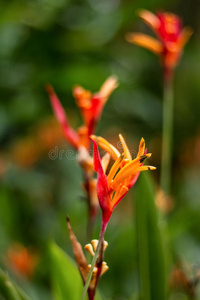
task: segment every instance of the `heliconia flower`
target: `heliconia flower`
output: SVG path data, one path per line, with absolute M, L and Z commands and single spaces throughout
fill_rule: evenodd
M 67 223 L 70 235 L 70 239 L 72 244 L 74 254 L 83 282 L 84 285 L 85 283 L 91 266 L 87 261 L 83 252 L 82 246 L 81 245 L 78 241 L 72 229 L 69 218 L 67 216 Z M 98 282 L 100 278 L 108 269 L 107 263 L 103 261 L 104 255 L 104 253 L 108 245 L 108 244 L 105 240 L 102 245 L 104 245 L 103 246 L 97 259 L 95 266 L 93 270 L 92 276 L 88 289 L 88 294 L 89 300 L 93 300 L 94 298 Z M 90 244 L 86 244 L 84 248 L 93 256 L 94 256 L 98 244 L 98 240 L 92 240 Z
M 103 107 L 111 94 L 118 86 L 117 79 L 115 76 L 110 76 L 104 83 L 98 92 L 94 94 L 86 90 L 80 86 L 75 86 L 73 90 L 73 94 L 77 104 L 81 112 L 84 123 L 77 131 L 73 130 L 70 125 L 64 110 L 54 90 L 50 85 L 46 86 L 46 89 L 49 95 L 54 112 L 57 119 L 61 125 L 65 136 L 68 142 L 74 147 L 78 149 L 82 146 L 89 150 L 90 141 L 89 137 L 94 131 L 95 126 L 101 115 Z
M 16 244 L 9 248 L 9 249 L 7 253 L 8 266 L 14 269 L 19 274 L 29 278 L 34 274 L 35 269 L 38 262 L 38 257 L 34 251 L 33 253 L 33 250 L 26 248 L 22 245 L 20 244 Z
M 114 146 L 101 137 L 99 137 L 92 135 L 91 138 L 94 144 L 93 154 L 94 162 L 94 169 L 97 173 L 97 193 L 99 201 L 100 206 L 102 210 L 102 231 L 105 232 L 106 227 L 114 209 L 124 197 L 132 186 L 134 185 L 141 171 L 157 169 L 152 166 L 144 166 L 144 161 L 151 156 L 151 153 L 147 153 L 147 150 L 145 150 L 145 142 L 143 138 L 141 139 L 137 156 L 134 160 L 132 156 L 122 135 L 120 133 L 119 137 L 123 148 L 123 152 L 121 155 L 119 152 Z M 106 174 L 106 170 L 103 168 L 97 144 L 113 158 L 114 162 L 107 176 Z
M 183 48 L 189 39 L 192 33 L 191 29 L 187 27 L 183 28 L 181 19 L 174 14 L 168 12 L 158 13 L 156 15 L 146 10 L 140 10 L 139 15 L 145 23 L 151 27 L 157 36 L 158 40 L 145 34 L 137 33 L 128 33 L 125 38 L 130 42 L 138 45 L 148 49 L 161 57 L 162 63 L 166 71 L 170 71 L 176 66 L 179 61 Z

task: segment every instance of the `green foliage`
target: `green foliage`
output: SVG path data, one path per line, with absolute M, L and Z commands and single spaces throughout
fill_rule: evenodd
M 0 296 L 1 296 L 6 300 L 32 300 L 13 282 L 12 282 L 6 273 L 0 269 Z
M 155 201 L 155 192 L 152 179 L 149 174 L 144 174 L 142 173 L 138 181 L 136 191 L 136 219 L 137 241 L 138 248 L 139 266 L 139 272 L 141 291 L 141 299 L 143 300 L 166 299 L 166 283 L 165 264 L 163 247 L 161 237 L 161 233 L 158 224 L 158 218 L 154 201 Z
M 80 275 L 78 270 L 76 266 L 70 257 L 65 253 L 55 244 L 51 243 L 49 247 L 50 261 L 50 272 L 52 280 L 53 290 L 56 300 L 64 300 L 68 297 L 73 300 L 77 300 L 80 298 L 82 289 L 82 283 Z
M 162 82 L 161 69 L 156 56 L 146 50 L 127 43 L 123 36 L 129 31 L 136 31 L 153 34 L 137 15 L 137 10 L 142 8 L 154 11 L 165 10 L 174 12 L 183 18 L 183 24 L 192 26 L 194 34 L 184 50 L 180 63 L 176 70 L 174 83 L 175 95 L 173 167 L 172 182 L 174 209 L 167 217 L 171 246 L 175 258 L 174 263 L 179 260 L 195 268 L 199 262 L 200 236 L 199 224 L 200 214 L 199 196 L 200 192 L 199 126 L 200 96 L 199 74 L 200 66 L 200 48 L 199 39 L 200 1 L 160 0 L 143 0 L 139 1 L 127 0 L 5 0 L 0 2 L 0 99 L 0 173 L 1 181 L 0 204 L 0 264 L 4 265 L 7 249 L 17 242 L 27 247 L 32 246 L 47 261 L 45 249 L 49 240 L 54 238 L 69 254 L 72 246 L 67 243 L 65 215 L 69 214 L 74 224 L 76 233 L 84 240 L 87 222 L 87 207 L 81 187 L 82 173 L 75 160 L 65 159 L 50 160 L 47 151 L 40 156 L 37 148 L 46 148 L 42 137 L 36 143 L 34 137 L 38 131 L 43 136 L 43 126 L 54 118 L 47 95 L 43 87 L 48 82 L 53 85 L 66 110 L 70 122 L 76 129 L 80 124 L 80 115 L 72 95 L 72 85 L 79 84 L 95 92 L 109 75 L 116 74 L 119 78 L 120 85 L 106 105 L 96 133 L 103 136 L 112 142 L 120 131 L 135 151 L 137 142 L 143 135 L 152 154 L 152 164 L 159 168 L 162 114 Z M 113 215 L 106 233 L 106 239 L 109 244 L 105 257 L 110 269 L 102 278 L 99 283 L 106 296 L 113 300 L 138 300 L 136 243 L 132 230 L 132 215 L 127 195 Z M 142 291 L 147 299 L 163 300 L 165 273 L 158 221 L 149 181 L 142 173 L 135 187 L 137 191 L 137 212 L 135 217 L 137 222 L 137 241 L 139 241 L 140 273 Z M 76 280 L 81 294 L 82 284 L 77 268 L 69 257 L 55 245 L 50 244 L 51 272 L 47 263 L 43 264 L 39 274 L 35 274 L 26 287 L 22 278 L 18 277 L 18 283 L 33 300 L 52 299 L 49 284 L 49 277 L 51 277 L 55 295 L 60 298 L 61 288 L 71 290 L 67 283 Z M 22 297 L 18 288 L 4 272 L 0 277 L 0 300 L 8 300 L 8 288 L 11 295 Z M 27 156 L 31 159 L 35 155 L 34 163 L 24 167 L 16 157 L 16 147 L 21 149 L 20 157 Z M 99 235 L 100 218 L 96 223 L 94 239 Z M 63 140 L 63 145 L 58 145 L 60 150 L 71 149 Z M 49 141 L 52 136 L 51 128 L 45 135 Z M 174 299 L 179 299 L 187 296 L 175 294 Z M 34 145 L 29 152 L 29 142 Z M 158 177 L 158 170 L 153 174 Z M 66 266 L 62 272 L 62 264 Z

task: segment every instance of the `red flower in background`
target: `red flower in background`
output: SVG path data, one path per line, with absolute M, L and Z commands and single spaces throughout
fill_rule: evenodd
M 84 124 L 75 131 L 70 125 L 64 110 L 53 88 L 49 84 L 46 88 L 49 95 L 54 112 L 57 119 L 61 125 L 65 136 L 67 140 L 71 145 L 77 149 L 78 149 L 82 146 L 89 150 L 90 140 L 90 135 L 94 132 L 95 126 L 101 115 L 103 108 L 109 97 L 111 93 L 115 90 L 118 85 L 117 80 L 114 76 L 110 76 L 104 83 L 100 89 L 97 93 L 93 94 L 90 91 L 86 90 L 80 86 L 75 86 L 73 90 L 73 94 L 82 116 Z
M 114 209 L 124 197 L 132 186 L 134 185 L 141 171 L 150 170 L 154 170 L 156 167 L 148 166 L 143 166 L 145 160 L 152 155 L 145 150 L 145 142 L 143 138 L 141 139 L 137 156 L 135 159 L 133 159 L 124 139 L 120 133 L 119 137 L 123 148 L 123 152 L 121 155 L 116 148 L 101 137 L 92 136 L 92 138 L 94 145 L 93 155 L 94 159 L 94 168 L 98 175 L 97 182 L 97 193 L 99 201 L 100 206 L 102 210 L 102 231 L 105 232 L 106 227 Z M 104 150 L 109 153 L 112 158 L 113 158 L 114 162 L 107 176 L 105 173 L 107 171 L 102 163 L 98 149 L 97 144 Z
M 192 29 L 185 27 L 184 29 L 182 26 L 182 22 L 180 18 L 174 14 L 167 12 L 154 14 L 149 11 L 145 10 L 141 10 L 139 15 L 143 20 L 146 23 L 150 26 L 158 37 L 158 40 L 154 38 L 144 34 L 138 33 L 128 33 L 125 38 L 130 42 L 146 48 L 160 56 L 165 70 L 167 71 L 171 70 L 178 64 L 183 48 L 190 37 L 192 33 Z

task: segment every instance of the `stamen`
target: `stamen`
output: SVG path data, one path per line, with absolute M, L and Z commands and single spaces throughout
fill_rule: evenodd
M 84 248 L 93 256 L 96 254 L 94 253 L 92 245 L 89 243 L 90 244 L 86 244 Z

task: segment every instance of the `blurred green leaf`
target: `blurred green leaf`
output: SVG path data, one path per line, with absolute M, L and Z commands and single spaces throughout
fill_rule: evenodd
M 56 300 L 64 300 L 68 299 L 73 300 L 78 300 L 80 299 L 83 286 L 80 274 L 77 267 L 72 259 L 61 249 L 55 244 L 51 243 L 49 247 L 50 252 L 51 270 L 51 275 L 54 295 Z M 98 292 L 94 300 L 101 300 L 102 298 Z
M 164 300 L 166 297 L 166 285 L 165 281 L 166 277 L 165 270 L 165 263 L 162 243 L 160 230 L 158 226 L 158 219 L 155 205 L 154 201 L 155 197 L 155 192 L 153 182 L 149 174 L 145 173 L 141 173 L 137 186 L 136 195 L 136 225 L 138 245 L 139 267 L 139 271 L 141 290 L 141 300 L 149 300 L 160 299 Z
M 16 284 L 12 282 L 6 273 L 0 269 L 0 296 L 5 297 L 6 300 L 30 300 L 30 299 Z

